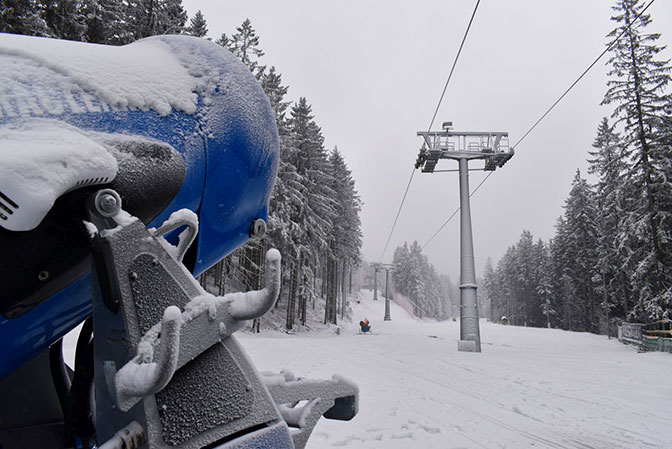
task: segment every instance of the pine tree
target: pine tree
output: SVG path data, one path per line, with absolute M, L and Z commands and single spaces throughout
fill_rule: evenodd
M 86 37 L 86 18 L 83 12 L 83 4 L 78 0 L 51 0 L 44 2 L 44 14 L 46 23 L 50 30 L 52 36 L 61 39 L 80 41 L 84 41 Z
M 126 0 L 129 19 L 134 39 L 138 39 L 150 36 L 168 34 L 179 34 L 185 30 L 184 26 L 187 20 L 187 15 L 182 5 L 181 0 Z M 205 27 L 205 20 L 201 14 L 200 19 L 203 19 L 202 26 Z M 207 28 L 205 32 L 207 35 Z
M 599 301 L 596 295 L 596 278 L 599 279 L 598 264 L 598 232 L 596 220 L 597 216 L 593 193 L 585 179 L 581 177 L 578 168 L 568 197 L 565 206 L 565 241 L 567 245 L 567 268 L 564 273 L 571 282 L 576 301 L 570 304 L 572 315 L 575 321 L 571 324 L 574 330 L 599 332 Z
M 336 147 L 329 156 L 330 177 L 332 182 L 331 186 L 336 199 L 334 219 L 332 223 L 331 244 L 335 256 L 340 259 L 349 267 L 354 267 L 359 264 L 362 239 L 361 224 L 359 214 L 361 207 L 361 201 L 357 193 L 352 175 L 339 151 Z
M 296 222 L 300 224 L 306 233 L 303 242 L 304 250 L 312 252 L 313 257 L 317 255 L 317 251 L 329 247 L 329 238 L 335 213 L 336 201 L 332 187 L 333 183 L 330 175 L 328 159 L 323 146 L 324 139 L 318 125 L 314 122 L 311 108 L 303 96 L 292 108 L 288 125 L 291 133 L 292 140 L 291 145 L 292 150 L 288 153 L 289 160 L 296 168 L 297 173 L 301 178 L 301 190 L 303 201 L 297 213 Z
M 542 311 L 546 298 L 542 294 L 542 292 L 539 287 L 542 283 L 544 278 L 550 283 L 550 260 L 548 246 L 539 238 L 533 248 L 532 255 L 532 262 L 534 267 L 533 274 L 533 282 L 532 286 L 533 291 L 530 315 L 531 317 L 531 325 L 540 327 L 548 324 L 547 316 Z
M 559 279 L 557 291 L 562 299 L 564 312 L 564 321 L 567 330 L 574 331 L 583 329 L 577 329 L 575 323 L 577 323 L 581 316 L 577 317 L 576 306 L 578 299 L 576 295 L 575 280 L 574 282 L 568 273 L 564 273 Z
M 185 26 L 188 19 L 187 13 L 182 4 L 182 0 L 163 0 L 157 34 L 182 34 L 185 30 Z
M 416 240 L 409 246 L 409 282 L 408 289 L 410 298 L 414 304 L 414 316 L 421 316 L 422 307 L 426 301 L 426 273 L 426 268 L 420 246 Z
M 536 293 L 534 274 L 537 266 L 533 255 L 534 245 L 532 233 L 524 230 L 516 246 L 516 256 L 517 260 L 516 269 L 516 277 L 518 288 L 518 297 L 520 314 L 523 319 L 524 325 L 533 325 L 533 315 L 536 311 L 535 297 Z
M 230 50 L 231 41 L 225 33 L 222 33 L 220 37 L 219 38 L 215 40 L 215 43 L 221 46 Z
M 573 257 L 569 231 L 564 215 L 557 218 L 555 235 L 548 243 L 550 263 L 551 277 L 551 288 L 554 293 L 554 300 L 556 315 L 557 325 L 563 329 L 568 330 L 572 330 L 572 325 L 573 317 L 572 313 L 573 305 L 573 299 L 565 294 L 567 290 L 564 286 L 562 279 L 565 278 L 572 282 L 568 275 L 572 265 L 571 257 Z
M 259 65 L 259 59 L 265 54 L 259 47 L 259 39 L 249 19 L 245 19 L 241 26 L 236 28 L 236 34 L 235 32 L 229 40 L 224 33 L 217 42 L 221 45 L 226 47 L 235 55 L 254 73 L 259 77 L 264 72 L 264 67 Z
M 301 202 L 293 212 L 291 219 L 302 232 L 294 239 L 303 263 L 313 275 L 321 264 L 328 267 L 330 271 L 327 275 L 328 284 L 327 289 L 329 293 L 325 313 L 325 322 L 336 323 L 336 317 L 339 280 L 339 264 L 334 258 L 333 250 L 330 245 L 330 235 L 332 231 L 336 204 L 326 151 L 323 146 L 324 139 L 318 125 L 314 122 L 311 108 L 304 97 L 292 107 L 288 125 L 289 134 L 286 138 L 284 151 L 288 161 L 296 168 L 297 184 Z M 297 266 L 297 270 L 303 271 L 305 267 Z
M 403 245 L 396 248 L 393 257 L 393 264 L 395 264 L 397 268 L 392 272 L 393 283 L 396 291 L 405 296 L 410 296 L 409 290 L 410 280 L 410 255 L 408 245 L 405 241 Z
M 271 195 L 268 222 L 268 231 L 264 239 L 265 246 L 276 248 L 283 254 L 282 263 L 282 274 L 283 272 L 281 295 L 276 306 L 286 297 L 290 308 L 291 281 L 295 262 L 301 253 L 299 245 L 300 238 L 305 231 L 301 227 L 294 219 L 304 200 L 302 189 L 303 178 L 297 173 L 296 168 L 290 161 L 288 156 L 293 149 L 287 142 L 288 136 L 280 136 L 280 159 L 276 183 Z M 290 322 L 293 326 L 293 315 Z
M 627 175 L 627 182 L 634 187 L 633 196 L 625 221 L 630 238 L 637 243 L 630 250 L 636 263 L 636 268 L 630 279 L 638 296 L 634 313 L 641 319 L 656 319 L 672 308 L 672 210 L 669 199 L 672 193 L 670 162 L 672 147 L 660 138 L 665 134 L 664 108 L 669 106 L 671 100 L 666 90 L 670 80 L 670 62 L 656 59 L 662 48 L 656 45 L 660 34 L 648 34 L 643 30 L 652 22 L 649 14 L 641 14 L 644 5 L 638 0 L 619 0 L 613 8 L 615 15 L 611 18 L 619 25 L 608 35 L 613 38 L 623 32 L 623 36 L 613 48 L 609 63 L 611 67 L 607 93 L 602 104 L 616 104 L 613 116 L 623 127 L 623 141 L 632 159 L 632 164 Z
M 288 134 L 286 112 L 290 103 L 284 99 L 289 86 L 282 86 L 281 74 L 277 73 L 273 65 L 268 72 L 264 72 L 260 80 L 261 85 L 270 103 L 272 109 L 274 113 L 279 134 L 282 136 Z M 218 39 L 217 43 L 224 46 Z
M 129 43 L 136 40 L 132 30 L 132 18 L 129 14 L 129 9 L 119 0 L 91 0 L 85 4 L 83 12 L 86 18 L 86 42 L 114 45 L 121 45 Z
M 597 220 L 599 237 L 598 260 L 598 269 L 601 279 L 599 292 L 602 296 L 601 305 L 607 317 L 613 310 L 620 318 L 625 318 L 629 311 L 629 298 L 631 293 L 626 270 L 627 261 L 625 257 L 628 243 L 627 230 L 624 226 L 625 221 L 626 199 L 629 195 L 629 187 L 624 180 L 628 167 L 625 151 L 618 135 L 605 117 L 599 126 L 597 136 L 593 144 L 594 151 L 588 153 L 591 155 L 589 173 L 599 176 L 595 188 L 595 198 L 598 205 Z
M 516 275 L 517 257 L 515 247 L 509 247 L 497 266 L 496 273 L 503 296 L 503 307 L 504 311 L 503 315 L 506 316 L 511 324 L 524 324 L 518 312 L 518 280 Z
M 536 292 L 539 296 L 541 302 L 539 306 L 541 312 L 545 319 L 547 328 L 551 328 L 552 317 L 553 317 L 557 314 L 553 299 L 554 294 L 552 279 L 552 261 L 545 246 L 541 240 L 539 242 L 543 249 L 541 261 L 539 265 L 539 275 L 536 287 Z
M 186 34 L 197 37 L 206 37 L 208 33 L 207 22 L 200 9 L 195 14 L 190 20 L 189 27 L 188 25 L 185 29 Z
M 52 34 L 44 18 L 44 6 L 40 1 L 34 0 L 0 0 L 0 32 L 7 33 L 36 36 L 51 37 Z
M 491 258 L 488 258 L 485 264 L 483 274 L 483 283 L 485 292 L 490 304 L 490 314 L 489 319 L 493 322 L 497 320 L 497 315 L 501 316 L 499 312 L 501 308 L 500 303 L 498 283 L 497 281 L 495 272 Z

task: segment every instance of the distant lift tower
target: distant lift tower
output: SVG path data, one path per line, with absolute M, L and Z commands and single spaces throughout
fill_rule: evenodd
M 379 264 L 379 269 L 385 270 L 386 275 L 385 278 L 385 310 L 384 321 L 391 321 L 390 312 L 390 298 L 389 279 L 389 275 L 390 271 L 394 271 L 396 267 L 396 264 Z
M 377 279 L 377 274 L 381 269 L 381 264 L 377 263 L 373 265 L 374 267 L 374 295 L 373 299 L 376 300 L 377 300 L 377 286 L 378 288 Z
M 507 132 L 458 132 L 452 130 L 452 122 L 445 122 L 442 127 L 444 131 L 420 131 L 416 134 L 423 137 L 424 142 L 415 165 L 416 169 L 421 167 L 423 173 L 444 172 L 457 170 L 434 170 L 440 158 L 458 160 L 461 211 L 460 215 L 461 250 L 460 269 L 460 340 L 457 347 L 461 351 L 481 352 L 478 308 L 470 208 L 468 168 L 469 160 L 480 159 L 485 161 L 483 171 L 493 171 L 498 167 L 502 167 L 514 154 L 513 148 L 509 148 Z

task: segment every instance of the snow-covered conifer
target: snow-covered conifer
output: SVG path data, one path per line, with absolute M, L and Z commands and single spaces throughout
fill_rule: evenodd
M 53 36 L 43 16 L 44 10 L 44 6 L 42 2 L 34 0 L 2 0 L 0 3 L 0 32 L 7 33 L 48 37 Z
M 279 134 L 282 136 L 288 134 L 286 112 L 290 102 L 285 100 L 285 96 L 289 87 L 282 84 L 281 74 L 277 72 L 275 67 L 271 66 L 270 70 L 264 72 L 260 80 L 261 85 L 270 103 L 275 116 Z
M 249 19 L 245 19 L 240 26 L 236 28 L 236 32 L 229 39 L 223 34 L 218 43 L 226 47 L 235 55 L 254 73 L 259 77 L 263 70 L 263 66 L 259 66 L 259 59 L 265 54 L 259 47 L 259 37 L 253 27 Z
M 189 24 L 185 29 L 185 33 L 197 37 L 207 37 L 208 31 L 207 22 L 201 11 L 202 10 L 198 10 L 192 18 L 190 19 Z
M 608 85 L 603 104 L 615 104 L 613 116 L 623 129 L 622 138 L 632 159 L 627 175 L 627 183 L 633 187 L 632 197 L 624 220 L 628 235 L 634 244 L 628 249 L 636 267 L 630 278 L 637 295 L 635 313 L 639 319 L 656 319 L 672 308 L 672 210 L 670 198 L 672 194 L 670 163 L 672 149 L 669 143 L 659 138 L 665 133 L 665 108 L 669 106 L 671 99 L 666 90 L 670 80 L 670 61 L 657 59 L 662 48 L 656 44 L 659 34 L 645 32 L 645 28 L 652 22 L 649 14 L 641 14 L 644 4 L 638 0 L 618 0 L 613 8 L 615 13 L 612 18 L 618 25 L 608 36 L 615 37 L 624 31 L 623 36 L 612 49 Z
M 46 23 L 50 30 L 52 36 L 57 38 L 78 41 L 84 41 L 86 38 L 86 18 L 83 12 L 83 4 L 78 0 L 51 0 L 44 3 L 44 15 Z
M 576 330 L 597 332 L 599 325 L 599 301 L 596 294 L 596 278 L 599 274 L 598 267 L 598 231 L 596 219 L 597 215 L 593 192 L 585 179 L 581 177 L 578 168 L 568 197 L 565 206 L 565 240 L 567 244 L 567 263 L 565 273 L 573 284 L 576 301 L 570 304 L 571 314 L 574 320 L 571 327 Z
M 86 18 L 86 41 L 93 43 L 116 45 L 121 45 L 129 43 L 135 40 L 136 38 L 133 32 L 133 22 L 129 14 L 130 12 L 129 6 L 124 4 L 119 0 L 92 0 L 84 5 L 84 14 Z

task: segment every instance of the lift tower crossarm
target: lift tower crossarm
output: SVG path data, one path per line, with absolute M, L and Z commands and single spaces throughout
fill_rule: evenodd
M 444 131 L 419 131 L 417 135 L 423 137 L 424 143 L 416 162 L 416 168 L 422 167 L 422 172 L 429 173 L 434 172 L 439 159 L 463 159 L 467 160 L 480 159 L 486 160 L 483 170 L 492 171 L 504 165 L 514 154 L 513 149 L 509 147 L 508 138 L 508 132 L 496 131 L 481 132 L 477 131 L 454 131 L 444 124 Z

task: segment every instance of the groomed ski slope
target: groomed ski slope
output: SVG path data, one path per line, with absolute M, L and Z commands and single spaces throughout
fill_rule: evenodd
M 479 354 L 456 352 L 460 322 L 424 322 L 413 319 L 401 308 L 392 303 L 391 322 L 384 322 L 384 300 L 373 301 L 371 292 L 361 292 L 361 304 L 354 304 L 353 323 L 342 324 L 340 336 L 331 329 L 320 334 L 287 335 L 282 333 L 237 334 L 257 367 L 263 371 L 289 370 L 302 377 L 327 378 L 337 372 L 357 382 L 360 388 L 360 412 L 351 422 L 320 420 L 308 444 L 309 449 L 342 447 L 353 448 L 417 449 L 480 448 L 601 448 L 605 449 L 672 448 L 672 353 L 638 353 L 635 348 L 593 334 L 506 326 L 481 321 L 483 352 Z M 372 322 L 374 335 L 359 335 L 357 322 L 365 317 Z

